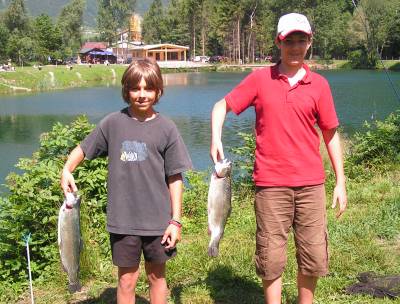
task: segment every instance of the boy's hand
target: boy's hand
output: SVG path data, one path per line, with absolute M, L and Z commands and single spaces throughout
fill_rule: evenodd
M 215 165 L 219 160 L 225 159 L 224 158 L 223 146 L 221 141 L 216 141 L 212 140 L 211 143 L 210 151 L 210 155 Z
M 65 196 L 66 196 L 68 192 L 75 192 L 78 190 L 73 176 L 71 172 L 70 173 L 67 169 L 63 169 L 62 171 L 60 184 Z
M 347 206 L 347 196 L 346 191 L 345 184 L 337 184 L 335 188 L 334 187 L 333 197 L 332 208 L 335 208 L 338 200 L 339 204 L 339 209 L 335 216 L 339 219 L 344 212 Z
M 164 244 L 165 244 L 165 250 L 174 249 L 176 245 L 180 240 L 181 238 L 181 228 L 176 226 L 172 224 L 170 224 L 167 228 L 163 236 L 161 243 Z

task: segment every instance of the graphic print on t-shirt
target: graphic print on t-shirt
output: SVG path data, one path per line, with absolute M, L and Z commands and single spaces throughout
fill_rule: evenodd
M 147 148 L 146 143 L 134 141 L 129 141 L 127 140 L 122 143 L 121 153 L 121 157 L 119 158 L 123 161 L 144 161 L 148 156 Z

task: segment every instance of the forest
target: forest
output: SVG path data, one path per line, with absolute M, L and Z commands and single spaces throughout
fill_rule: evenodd
M 142 26 L 143 42 L 147 44 L 164 42 L 190 46 L 190 59 L 197 55 L 219 55 L 227 57 L 230 62 L 253 62 L 264 59 L 268 56 L 277 56 L 274 41 L 277 21 L 281 15 L 290 12 L 297 12 L 306 14 L 314 30 L 313 45 L 308 59 L 348 59 L 359 64 L 354 67 L 376 67 L 379 58 L 395 60 L 400 58 L 400 0 L 301 0 L 297 1 L 281 0 L 173 0 L 167 1 L 153 0 L 149 8 L 143 15 Z M 83 34 L 83 17 L 87 4 L 85 0 L 72 0 L 62 8 L 57 18 L 43 13 L 35 17 L 28 15 L 25 0 L 11 0 L 8 6 L 0 15 L 0 61 L 10 58 L 19 64 L 35 62 L 46 63 L 49 58 L 62 60 L 76 55 L 82 43 L 88 40 L 95 41 L 106 41 L 111 44 L 117 39 L 116 33 L 128 27 L 129 18 L 136 10 L 137 0 L 97 0 L 96 35 L 89 37 Z

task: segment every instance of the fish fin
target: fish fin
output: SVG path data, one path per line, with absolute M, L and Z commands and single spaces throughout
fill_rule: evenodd
M 71 294 L 77 292 L 81 291 L 81 286 L 79 282 L 75 283 L 69 284 L 68 289 Z

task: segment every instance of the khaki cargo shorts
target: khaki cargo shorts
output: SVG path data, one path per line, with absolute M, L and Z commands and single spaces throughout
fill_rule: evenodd
M 299 271 L 304 275 L 317 277 L 326 275 L 328 271 L 327 223 L 326 214 L 326 205 L 325 186 L 321 185 L 298 187 L 256 187 L 255 210 L 257 226 L 256 237 L 256 272 L 263 280 L 273 280 L 282 275 L 287 261 L 287 241 L 289 232 L 293 226 L 296 249 L 296 257 Z

